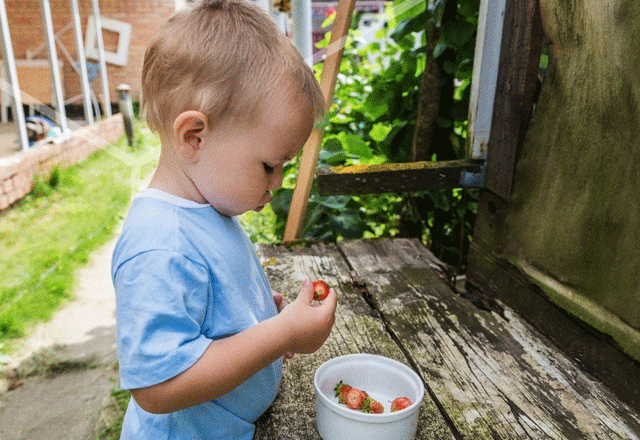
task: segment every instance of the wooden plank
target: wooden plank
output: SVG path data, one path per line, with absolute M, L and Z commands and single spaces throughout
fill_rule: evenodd
M 303 149 L 296 185 L 293 194 L 283 240 L 285 242 L 293 241 L 299 236 L 305 215 L 319 153 L 324 132 L 315 126 Z M 356 0 L 339 0 L 336 12 L 336 18 L 332 26 L 330 43 L 326 52 L 326 56 L 321 74 L 320 86 L 328 108 L 331 104 L 338 75 L 347 34 L 349 30 Z
M 338 291 L 339 301 L 334 328 L 329 338 L 322 348 L 312 355 L 297 355 L 284 366 L 281 390 L 270 410 L 258 420 L 254 440 L 288 439 L 320 440 L 315 423 L 316 408 L 313 376 L 317 368 L 326 361 L 339 355 L 355 353 L 368 353 L 384 355 L 409 365 L 403 353 L 386 329 L 380 318 L 361 295 L 358 285 L 354 283 L 348 266 L 335 244 L 318 243 L 310 246 L 257 245 L 257 250 L 273 289 L 283 293 L 288 303 L 294 300 L 304 279 L 323 279 Z M 417 440 L 433 439 L 454 440 L 452 435 L 435 405 L 426 397 L 423 402 L 419 419 Z
M 609 387 L 618 397 L 636 410 L 640 412 L 640 363 L 629 356 L 607 335 L 589 325 L 552 302 L 539 286 L 535 284 L 517 267 L 507 261 L 493 256 L 482 242 L 475 240 L 470 247 L 467 277 L 471 283 L 487 294 L 497 298 L 511 307 L 527 318 L 530 322 L 547 335 L 557 346 L 577 360 L 581 365 L 588 366 L 589 373 L 597 378 Z
M 518 438 L 541 439 L 640 439 L 640 415 L 613 395 L 606 387 L 581 371 L 579 367 L 507 307 L 500 304 L 462 298 L 447 287 L 429 267 L 434 256 L 416 240 L 394 240 L 342 241 L 339 246 L 353 269 L 366 284 L 366 289 L 379 309 L 383 320 L 418 368 L 428 385 L 430 393 L 452 423 L 456 438 L 475 439 L 513 439 Z
M 492 119 L 496 87 L 498 79 L 498 70 L 500 62 L 500 50 L 503 37 L 504 12 L 507 0 L 485 0 L 480 3 L 472 79 L 468 121 L 467 150 L 467 157 L 486 159 L 492 124 Z
M 390 163 L 378 165 L 359 165 L 340 167 L 319 168 L 317 172 L 317 180 L 318 190 L 321 196 L 344 194 L 359 194 L 432 190 L 461 187 L 461 175 L 466 172 L 480 174 L 483 160 L 457 160 L 453 161 L 425 161 L 402 163 Z
M 543 32 L 540 14 L 539 0 L 508 0 L 506 5 L 502 43 L 496 91 L 487 156 L 487 167 L 486 188 L 509 202 L 518 152 L 530 121 L 543 41 Z

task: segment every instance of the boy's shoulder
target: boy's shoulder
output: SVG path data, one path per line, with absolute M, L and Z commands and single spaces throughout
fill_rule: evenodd
M 156 197 L 154 193 L 146 191 L 136 197 L 132 203 L 123 225 L 121 234 L 114 251 L 114 259 L 126 259 L 138 254 L 154 250 L 179 253 L 189 257 L 197 257 L 198 253 L 193 248 L 193 243 L 202 240 L 201 235 L 206 235 L 202 228 L 211 226 L 211 222 L 206 220 L 210 213 L 207 205 L 192 204 L 189 208 L 189 202 L 177 203 L 162 197 Z
M 215 254 L 227 254 L 239 245 L 244 233 L 236 219 L 224 217 L 218 213 L 209 205 L 200 204 L 156 191 L 145 190 L 135 198 L 125 220 L 120 237 L 114 251 L 114 261 L 124 261 L 136 255 L 151 251 L 165 251 L 180 254 L 192 260 L 203 264 Z

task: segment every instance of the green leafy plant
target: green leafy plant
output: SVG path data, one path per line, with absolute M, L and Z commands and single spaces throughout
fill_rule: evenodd
M 410 161 L 411 157 L 421 79 L 430 57 L 440 63 L 451 83 L 450 96 L 445 97 L 450 103 L 438 117 L 437 123 L 444 134 L 444 140 L 431 156 L 431 160 L 463 158 L 465 142 L 479 0 L 442 0 L 418 3 L 410 8 L 401 7 L 407 0 L 390 5 L 385 14 L 387 26 L 377 32 L 375 41 L 364 41 L 358 29 L 352 30 L 347 40 L 332 104 L 321 126 L 325 133 L 318 163 L 318 167 Z M 474 191 L 457 189 L 415 194 L 388 194 L 320 197 L 314 185 L 310 198 L 302 233 L 303 238 L 325 240 L 388 236 L 420 236 L 440 258 L 464 270 L 466 252 L 475 217 L 477 196 Z M 283 188 L 276 193 L 272 204 L 276 219 L 276 236 L 282 237 L 297 173 L 298 163 L 295 159 L 286 166 Z M 330 43 L 328 34 L 320 46 Z

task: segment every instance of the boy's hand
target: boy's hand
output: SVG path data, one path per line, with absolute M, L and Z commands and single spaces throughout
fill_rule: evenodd
M 337 295 L 334 289 L 330 289 L 329 294 L 325 300 L 319 305 L 316 303 L 312 304 L 314 294 L 311 280 L 305 280 L 295 301 L 282 310 L 281 315 L 288 320 L 288 328 L 291 339 L 290 343 L 293 352 L 298 353 L 311 354 L 321 347 L 328 337 L 331 331 L 335 318 L 335 312 L 337 304 Z
M 273 295 L 273 298 L 277 308 L 278 313 L 282 312 L 282 311 L 287 305 L 287 303 L 282 294 L 278 293 L 279 292 L 272 291 Z M 293 358 L 294 354 L 293 352 L 286 352 L 283 358 L 283 363 L 287 361 L 288 360 Z

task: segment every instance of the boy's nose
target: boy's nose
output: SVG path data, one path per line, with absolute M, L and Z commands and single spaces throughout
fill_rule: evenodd
M 269 189 L 271 190 L 275 190 L 279 189 L 282 185 L 283 177 L 283 171 L 281 167 L 279 167 L 275 169 L 271 176 L 270 186 Z

